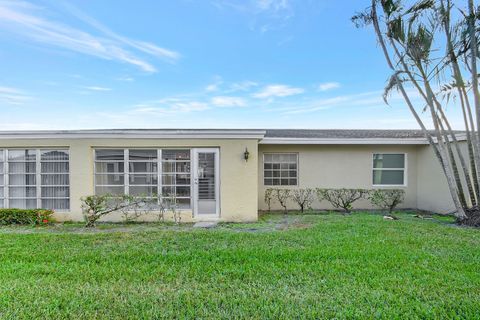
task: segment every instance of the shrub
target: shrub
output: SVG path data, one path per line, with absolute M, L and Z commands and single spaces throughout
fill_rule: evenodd
M 157 205 L 158 199 L 156 196 L 152 197 L 148 197 L 143 195 L 134 196 L 130 195 L 125 195 L 116 199 L 118 207 L 122 207 L 119 210 L 121 213 L 125 222 L 133 222 L 141 216 L 149 212 L 154 210 Z
M 307 189 L 294 189 L 291 196 L 292 200 L 299 206 L 301 213 L 304 213 L 305 209 L 311 208 L 311 206 L 314 200 L 314 190 L 309 188 L 305 188 Z
M 41 209 L 0 209 L 0 225 L 15 225 L 13 224 L 22 225 L 44 225 L 53 222 L 52 216 L 54 212 L 51 210 Z
M 168 194 L 163 196 L 166 205 L 166 209 L 172 213 L 172 216 L 175 223 L 178 224 L 181 222 L 181 213 L 178 209 L 178 202 L 175 194 Z
M 270 188 L 269 188 L 265 190 L 264 199 L 264 200 L 268 207 L 268 212 L 272 211 L 271 210 L 271 203 L 273 199 L 273 192 L 274 190 Z
M 325 200 L 329 202 L 334 208 L 341 209 L 346 213 L 350 213 L 353 208 L 353 203 L 361 198 L 365 198 L 368 194 L 368 190 L 362 189 L 348 189 L 344 188 L 340 189 L 323 189 L 317 188 L 317 195 L 320 201 Z
M 394 209 L 401 203 L 404 201 L 405 194 L 404 190 L 400 189 L 376 189 L 370 191 L 368 197 L 373 206 L 379 207 L 384 210 L 388 210 L 390 215 Z
M 106 194 L 102 195 L 92 195 L 81 198 L 82 204 L 82 211 L 86 222 L 85 227 L 95 227 L 97 221 L 102 217 L 113 212 L 118 211 L 127 212 L 136 208 L 144 204 L 145 200 L 141 197 L 133 197 L 126 195 L 113 195 Z
M 281 189 L 277 188 L 279 189 L 273 189 L 274 194 L 276 199 L 279 203 L 284 209 L 284 213 L 287 214 L 288 212 L 287 203 L 290 197 L 290 194 L 291 190 L 287 189 Z

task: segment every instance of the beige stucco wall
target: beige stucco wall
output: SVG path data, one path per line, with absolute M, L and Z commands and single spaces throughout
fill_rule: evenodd
M 423 146 L 418 148 L 417 157 L 417 166 L 418 204 L 418 209 L 441 213 L 448 213 L 453 211 L 454 207 L 445 177 L 438 161 L 434 154 L 433 149 L 429 146 Z
M 82 221 L 83 217 L 81 213 L 81 197 L 94 194 L 93 149 L 104 147 L 135 148 L 143 147 L 148 148 L 188 147 L 218 147 L 220 151 L 220 221 L 256 221 L 258 209 L 257 204 L 258 159 L 257 148 L 258 141 L 253 139 L 164 139 L 44 139 L 37 140 L 0 140 L 0 149 L 19 147 L 35 148 L 48 147 L 65 147 L 70 149 L 70 204 L 71 210 L 67 212 L 57 212 L 54 217 L 61 221 L 69 220 L 76 221 Z M 192 221 L 192 210 L 182 211 L 182 222 Z M 104 220 L 115 221 L 120 220 L 120 214 L 107 216 Z M 250 159 L 246 162 L 242 157 L 246 147 L 250 153 Z M 145 216 L 145 220 L 153 220 L 155 216 Z
M 402 187 L 406 192 L 405 202 L 400 206 L 404 208 L 417 208 L 417 146 L 399 145 L 259 145 L 259 157 L 258 192 L 259 210 L 267 210 L 264 200 L 264 191 L 269 186 L 264 186 L 263 179 L 263 154 L 270 152 L 295 152 L 299 154 L 299 165 L 298 169 L 299 183 L 298 187 L 303 188 L 372 188 L 372 161 L 373 153 L 389 153 L 394 152 L 407 153 L 407 182 L 406 187 Z M 330 203 L 324 201 L 320 202 L 316 201 L 312 206 L 317 209 L 331 209 Z M 353 205 L 357 208 L 372 208 L 368 200 L 360 200 Z M 272 209 L 280 209 L 278 203 L 274 203 Z M 290 208 L 298 209 L 294 203 L 290 203 Z

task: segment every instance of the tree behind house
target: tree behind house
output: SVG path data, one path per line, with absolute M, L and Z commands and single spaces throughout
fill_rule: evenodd
M 389 93 L 394 89 L 399 91 L 411 113 L 431 146 L 446 178 L 449 190 L 456 209 L 455 215 L 459 223 L 469 225 L 480 226 L 480 210 L 478 206 L 480 199 L 480 97 L 477 78 L 478 40 L 480 33 L 478 8 L 474 6 L 473 0 L 453 2 L 449 0 L 425 0 L 410 2 L 399 0 L 372 0 L 371 7 L 351 18 L 357 26 L 372 25 L 380 47 L 392 74 L 385 89 L 384 100 L 388 103 Z M 456 132 L 452 129 L 451 120 L 445 113 L 447 106 L 462 119 L 466 137 L 467 153 L 462 153 Z M 422 102 L 415 104 L 414 95 L 418 95 Z M 427 112 L 428 118 L 421 113 Z M 434 130 L 426 130 L 430 126 Z

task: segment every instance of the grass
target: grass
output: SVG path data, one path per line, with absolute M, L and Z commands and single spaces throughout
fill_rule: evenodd
M 432 318 L 479 318 L 480 311 L 480 230 L 453 226 L 450 219 L 420 220 L 407 213 L 399 213 L 399 221 L 384 221 L 381 215 L 357 212 L 348 217 L 333 213 L 318 215 L 267 215 L 255 224 L 222 224 L 216 229 L 202 230 L 194 229 L 189 225 L 177 227 L 169 225 L 109 225 L 94 231 L 86 231 L 76 224 L 37 228 L 21 227 L 0 227 L 0 318 L 86 319 L 105 318 L 285 318 Z

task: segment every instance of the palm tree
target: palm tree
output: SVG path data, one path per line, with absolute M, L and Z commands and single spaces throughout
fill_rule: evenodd
M 390 92 L 395 89 L 399 91 L 411 113 L 422 130 L 442 168 L 456 209 L 455 214 L 458 223 L 467 225 L 480 226 L 480 209 L 478 205 L 480 198 L 480 130 L 480 98 L 477 68 L 480 12 L 472 0 L 468 0 L 464 8 L 447 0 L 422 0 L 418 1 L 386 0 L 372 0 L 371 6 L 364 11 L 355 15 L 351 20 L 358 26 L 373 26 L 377 40 L 392 74 L 385 88 L 384 99 L 387 104 Z M 461 113 L 464 128 L 462 132 L 454 131 L 446 111 L 448 105 L 452 111 Z M 466 145 L 466 152 L 462 151 L 459 134 L 465 135 Z M 413 96 L 419 96 L 422 102 L 419 106 Z M 425 111 L 428 116 L 423 115 Z

